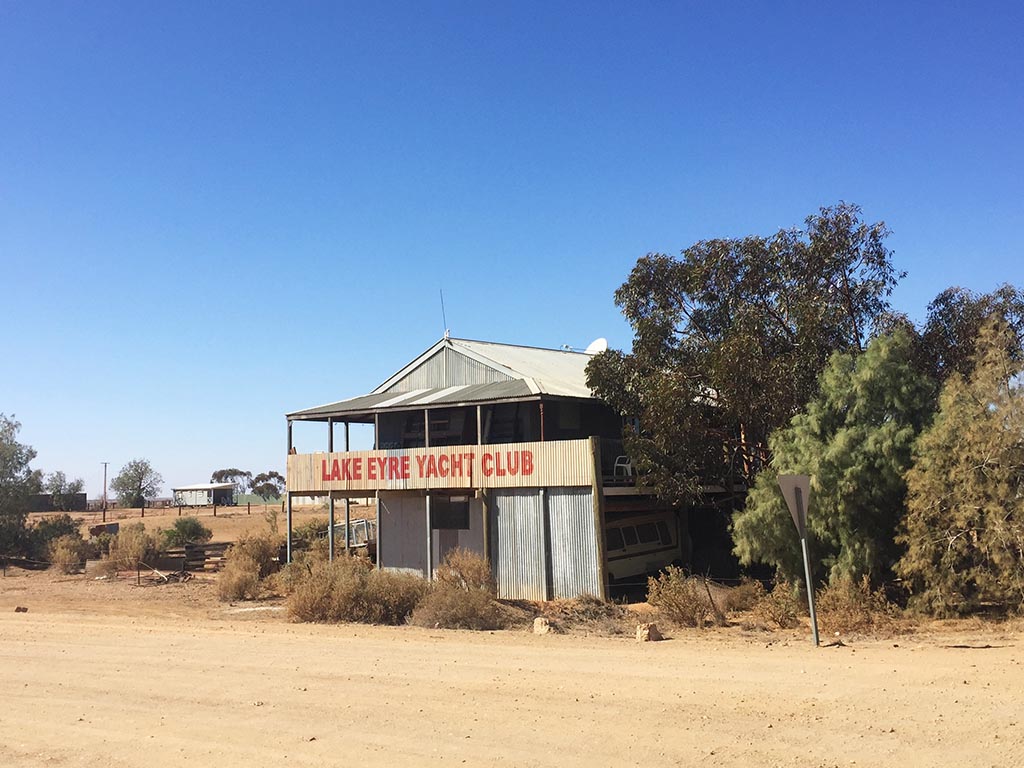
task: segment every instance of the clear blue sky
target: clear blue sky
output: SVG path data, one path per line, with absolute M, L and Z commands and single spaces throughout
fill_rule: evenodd
M 597 335 L 626 348 L 632 338 L 611 297 L 638 257 L 653 250 L 674 253 L 702 238 L 774 232 L 839 199 L 859 203 L 868 219 L 888 222 L 896 265 L 909 273 L 894 297 L 895 306 L 920 319 L 929 300 L 951 284 L 986 292 L 1003 282 L 1024 284 L 1024 58 L 1022 5 L 1014 2 L 908 3 L 426 2 L 0 2 L 0 410 L 22 421 L 21 439 L 37 448 L 36 467 L 84 477 L 90 496 L 100 493 L 104 459 L 114 471 L 133 457 L 147 457 L 170 485 L 206 481 L 214 468 L 283 469 L 285 412 L 364 393 L 442 336 L 441 287 L 453 336 L 544 346 L 584 346 Z

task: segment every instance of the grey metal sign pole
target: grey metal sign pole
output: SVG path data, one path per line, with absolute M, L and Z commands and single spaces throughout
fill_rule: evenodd
M 813 634 L 813 640 L 816 647 L 820 645 L 814 598 L 814 588 L 811 576 L 806 530 L 806 501 L 809 497 L 810 487 L 810 478 L 806 475 L 778 475 L 778 482 L 789 508 L 800 538 L 805 575 L 805 582 Z

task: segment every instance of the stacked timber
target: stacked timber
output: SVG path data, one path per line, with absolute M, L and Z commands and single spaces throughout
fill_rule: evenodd
M 212 542 L 201 544 L 187 544 L 183 547 L 171 549 L 166 552 L 167 558 L 181 558 L 183 565 L 183 570 L 195 572 L 215 572 L 220 570 L 225 563 L 226 552 L 231 546 L 231 542 Z

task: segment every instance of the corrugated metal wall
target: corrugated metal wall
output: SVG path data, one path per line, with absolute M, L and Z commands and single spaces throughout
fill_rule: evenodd
M 426 574 L 426 533 L 425 498 L 420 494 L 407 494 L 381 491 L 380 496 L 380 526 L 378 534 L 380 539 L 380 562 L 382 567 L 416 570 L 422 574 Z
M 512 380 L 511 377 L 482 364 L 452 349 L 445 347 L 403 378 L 391 385 L 386 391 L 398 393 L 421 389 L 443 388 L 451 386 L 479 384 Z
M 497 535 L 494 556 L 499 597 L 514 599 L 547 600 L 544 518 L 540 495 L 536 489 L 524 490 L 503 490 L 493 492 L 492 526 Z
M 553 598 L 571 598 L 586 594 L 600 596 L 602 592 L 602 570 L 600 566 L 592 492 L 591 488 L 550 488 L 547 495 L 548 516 L 550 536 L 550 552 Z

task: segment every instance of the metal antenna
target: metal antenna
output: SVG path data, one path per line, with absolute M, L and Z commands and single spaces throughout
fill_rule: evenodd
M 446 319 L 445 312 L 443 293 L 443 289 L 439 289 L 443 324 L 444 328 L 444 338 L 449 338 L 449 330 Z

